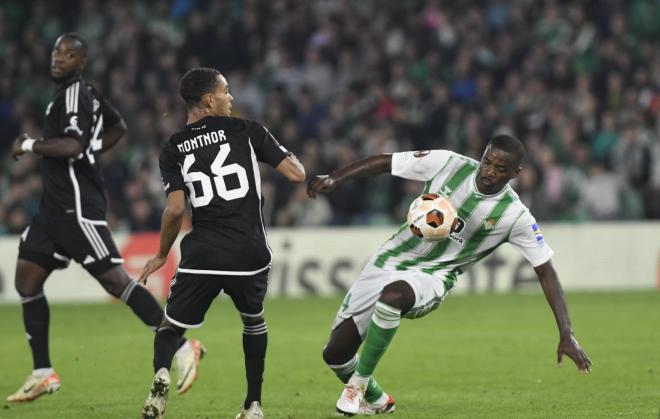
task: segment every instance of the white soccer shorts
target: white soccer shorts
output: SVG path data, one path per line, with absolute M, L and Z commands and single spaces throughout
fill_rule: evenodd
M 412 309 L 401 317 L 413 319 L 421 317 L 436 309 L 447 294 L 443 280 L 443 276 L 439 274 L 431 275 L 417 271 L 404 271 L 388 270 L 377 267 L 370 261 L 360 274 L 346 295 L 338 311 L 333 324 L 333 329 L 346 319 L 353 318 L 362 339 L 366 336 L 367 329 L 376 304 L 384 287 L 393 282 L 402 280 L 411 285 L 415 294 L 415 303 Z

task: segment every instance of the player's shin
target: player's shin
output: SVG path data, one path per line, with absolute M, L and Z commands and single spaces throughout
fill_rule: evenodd
M 401 310 L 400 310 L 378 301 L 375 310 L 370 322 L 358 365 L 354 376 L 360 384 L 366 387 L 367 383 L 394 336 L 399 325 L 401 317 Z
M 338 365 L 327 365 L 345 385 L 358 367 L 359 358 L 357 354 L 344 364 Z M 371 376 L 367 384 L 365 394 L 365 398 L 370 404 L 380 399 L 384 392 L 383 390 L 373 376 Z
M 49 320 L 50 316 L 48 303 L 43 292 L 33 296 L 25 297 L 21 297 L 24 324 L 26 333 L 32 352 L 33 357 L 34 369 L 49 368 L 51 367 L 49 356 Z
M 267 327 L 266 322 L 262 320 L 260 323 L 245 324 L 243 331 L 243 345 L 247 383 L 247 395 L 244 404 L 244 408 L 248 409 L 253 401 L 261 402 L 261 395 L 263 376 L 265 365 L 265 358 L 267 346 Z
M 172 360 L 179 346 L 179 342 L 185 330 L 174 326 L 170 325 L 161 327 L 157 330 L 154 342 L 154 359 L 153 361 L 154 371 L 157 372 L 162 368 L 171 369 Z

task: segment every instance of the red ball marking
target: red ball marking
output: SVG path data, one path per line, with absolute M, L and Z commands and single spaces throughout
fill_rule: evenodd
M 434 200 L 438 198 L 439 196 L 438 194 L 434 193 L 428 193 L 421 196 L 422 200 Z
M 442 225 L 444 221 L 444 214 L 440 211 L 436 209 L 433 209 L 426 214 L 426 220 L 427 224 L 434 228 L 436 228 Z
M 409 226 L 412 233 L 416 236 L 422 238 L 423 236 L 421 230 L 417 227 L 412 224 Z

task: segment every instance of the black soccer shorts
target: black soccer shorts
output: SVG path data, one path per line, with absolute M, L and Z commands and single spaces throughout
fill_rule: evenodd
M 71 259 L 82 265 L 89 273 L 95 277 L 124 262 L 123 261 L 108 230 L 107 226 L 78 220 L 74 217 L 49 218 L 36 214 L 31 223 L 21 235 L 18 258 L 28 260 L 37 264 L 49 271 L 67 267 Z
M 223 291 L 231 298 L 236 308 L 242 316 L 251 317 L 258 317 L 263 315 L 263 303 L 267 290 L 268 271 L 267 270 L 251 276 L 239 276 L 217 275 L 185 273 L 178 272 L 172 280 L 169 294 L 164 312 L 168 321 L 177 326 L 185 328 L 196 328 L 202 325 L 205 315 L 214 299 Z

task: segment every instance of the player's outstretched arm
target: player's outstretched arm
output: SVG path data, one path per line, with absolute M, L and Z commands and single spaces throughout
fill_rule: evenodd
M 31 152 L 43 155 L 43 156 L 60 158 L 77 157 L 82 151 L 82 146 L 79 141 L 72 137 L 60 137 L 50 138 L 46 140 L 35 139 L 30 137 L 27 133 L 23 133 L 15 138 L 12 150 L 12 158 L 17 161 L 19 157 L 27 152 Z
M 329 175 L 318 175 L 313 177 L 308 183 L 307 192 L 308 196 L 314 199 L 318 193 L 324 193 L 332 191 L 340 184 L 347 180 L 391 171 L 392 159 L 392 155 L 388 153 L 384 153 L 353 162 L 346 166 L 334 171 Z
M 168 194 L 166 206 L 163 212 L 161 223 L 160 240 L 159 252 L 153 257 L 147 261 L 139 278 L 137 283 L 145 284 L 152 273 L 159 269 L 165 264 L 169 252 L 180 230 L 185 209 L 185 198 L 184 191 L 180 190 L 176 190 Z
M 572 328 L 562 288 L 555 270 L 550 260 L 545 263 L 534 268 L 539 280 L 547 300 L 552 310 L 556 320 L 560 335 L 560 340 L 557 350 L 557 361 L 561 366 L 563 355 L 566 355 L 574 361 L 577 367 L 581 372 L 588 373 L 591 371 L 591 360 L 581 347 L 573 334 Z
M 276 170 L 283 175 L 290 181 L 295 183 L 299 183 L 304 182 L 306 175 L 304 167 L 293 153 L 290 153 L 277 165 Z

